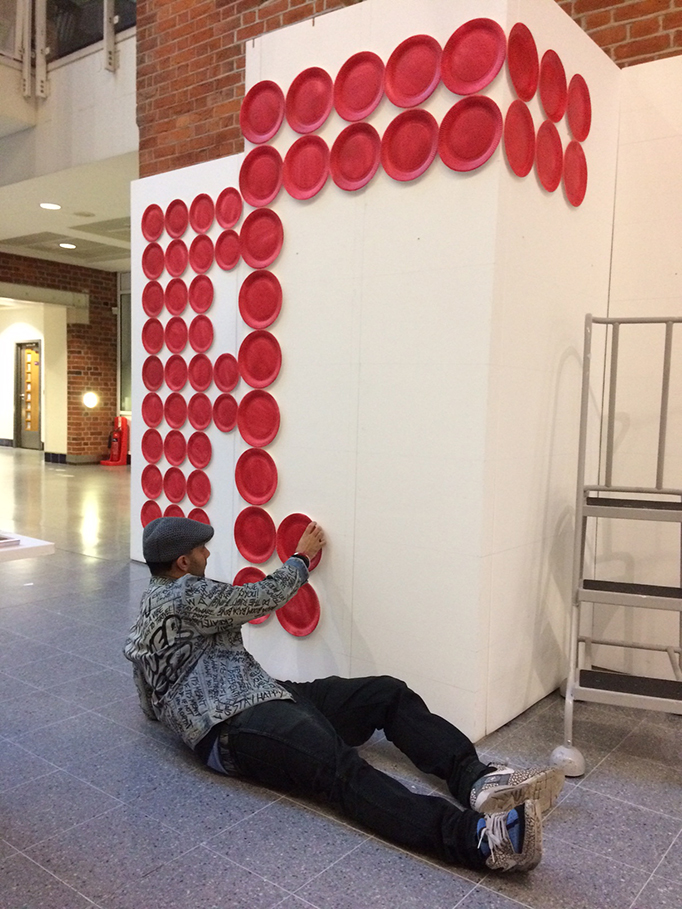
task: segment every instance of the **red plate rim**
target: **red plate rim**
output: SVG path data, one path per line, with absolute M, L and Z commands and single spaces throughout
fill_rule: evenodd
M 163 232 L 165 224 L 163 211 L 158 204 L 152 203 L 146 207 L 141 219 L 141 228 L 144 238 L 149 242 L 153 242 L 159 239 Z M 154 223 L 155 219 L 159 222 L 157 227 Z
M 476 169 L 488 161 L 497 148 L 502 134 L 503 124 L 502 115 L 498 106 L 492 98 L 484 95 L 470 95 L 463 98 L 454 105 L 444 117 L 439 130 L 438 145 L 439 154 L 444 163 L 453 170 L 460 172 L 468 172 Z M 491 114 L 493 128 L 490 139 L 484 151 L 474 158 L 463 158 L 456 154 L 448 145 L 448 131 L 454 120 L 469 109 L 475 107 L 482 108 Z
M 145 387 L 150 391 L 157 391 L 163 383 L 164 379 L 164 369 L 163 364 L 159 357 L 154 354 L 146 358 L 142 366 L 142 376 Z M 158 376 L 158 382 L 154 376 L 149 375 L 150 371 Z
M 567 104 L 567 118 L 570 130 L 575 140 L 582 142 L 587 138 L 591 127 L 591 100 L 588 86 L 583 76 L 576 73 L 571 79 L 568 87 Z
M 204 431 L 194 431 L 187 441 L 187 456 L 191 464 L 196 468 L 201 469 L 205 469 L 211 461 L 212 455 L 212 445 L 209 437 Z M 196 448 L 200 444 L 207 447 L 207 453 L 208 457 L 197 458 Z
M 239 184 L 242 197 L 247 203 L 255 208 L 262 207 L 270 204 L 278 195 L 282 185 L 282 159 L 278 150 L 271 145 L 261 145 L 248 152 L 241 166 L 239 176 Z M 268 186 L 266 192 L 262 192 L 262 187 L 254 186 L 254 177 L 253 168 L 257 166 L 260 161 L 269 159 L 274 162 L 276 170 L 274 185 Z
M 142 293 L 142 303 L 143 309 L 146 315 L 152 317 L 156 317 L 162 312 L 164 303 L 164 289 L 158 281 L 154 280 L 146 283 Z
M 169 351 L 176 354 L 181 353 L 185 348 L 187 344 L 188 332 L 185 320 L 180 316 L 172 316 L 166 324 L 164 335 L 166 345 Z
M 164 417 L 168 425 L 173 429 L 180 429 L 186 421 L 187 417 L 187 406 L 184 396 L 177 392 L 172 392 L 166 399 L 164 403 Z M 176 410 L 176 404 L 181 406 L 179 406 L 177 415 L 171 412 Z
M 237 426 L 241 436 L 250 446 L 261 448 L 265 447 L 273 441 L 279 431 L 280 421 L 280 412 L 276 400 L 269 392 L 260 389 L 251 391 L 244 396 L 239 404 L 237 419 Z M 274 425 L 265 436 L 256 436 L 249 425 L 250 408 L 259 399 L 265 400 L 272 411 Z
M 206 233 L 200 233 L 194 239 L 191 244 L 189 251 L 189 262 L 192 268 L 196 273 L 203 274 L 209 270 L 214 260 L 214 245 L 212 240 Z
M 228 271 L 234 269 L 239 262 L 241 255 L 241 242 L 239 234 L 234 229 L 225 229 L 219 236 L 216 241 L 215 248 L 215 260 L 221 269 Z M 230 245 L 237 249 L 235 255 L 233 251 L 229 258 L 224 255 L 224 245 L 228 240 L 232 241 Z
M 149 428 L 142 434 L 141 445 L 141 451 L 146 461 L 151 464 L 157 464 L 163 455 L 163 440 L 159 431 L 155 428 Z M 151 445 L 153 450 L 149 451 Z M 155 453 L 158 448 L 158 455 Z
M 166 231 L 171 238 L 178 238 L 183 236 L 187 229 L 189 222 L 189 214 L 186 203 L 180 199 L 174 199 L 167 206 L 164 218 Z M 179 224 L 174 226 L 170 223 L 175 217 L 176 212 L 180 212 L 180 217 Z
M 180 430 L 172 429 L 166 436 L 163 443 L 163 453 L 168 463 L 174 467 L 177 467 L 184 462 L 187 452 L 187 445 L 184 434 Z
M 150 499 L 155 499 L 160 496 L 163 488 L 163 478 L 160 469 L 155 465 L 149 464 L 143 468 L 141 475 L 141 484 L 144 494 Z
M 276 135 L 283 121 L 285 106 L 284 93 L 278 84 L 270 80 L 261 80 L 249 89 L 241 105 L 239 117 L 241 130 L 246 139 L 255 144 L 260 144 L 268 141 Z M 258 132 L 248 121 L 250 109 L 258 95 L 266 92 L 271 94 L 275 100 L 276 113 L 271 125 L 263 132 Z
M 504 123 L 504 137 L 505 153 L 510 167 L 517 176 L 524 177 L 531 171 L 535 156 L 535 131 L 531 113 L 525 102 L 519 99 L 514 99 L 507 112 Z M 522 160 L 510 151 L 513 141 L 518 138 L 525 140 L 528 150 L 526 157 Z
M 266 328 L 276 320 L 281 310 L 282 302 L 282 289 L 280 281 L 273 272 L 264 269 L 260 269 L 250 273 L 241 285 L 238 300 L 240 313 L 245 323 L 250 327 L 255 329 Z M 269 285 L 273 288 L 273 303 L 271 311 L 263 318 L 258 318 L 250 308 L 252 304 L 251 297 L 254 292 L 254 286 L 258 287 L 261 283 Z
M 163 326 L 158 318 L 153 317 L 146 320 L 142 328 L 141 336 L 143 345 L 147 353 L 152 354 L 156 354 L 162 349 L 164 342 L 164 331 Z
M 389 176 L 396 180 L 404 182 L 415 179 L 426 171 L 433 161 L 437 153 L 439 128 L 437 122 L 431 113 L 422 109 L 411 109 L 398 114 L 391 122 L 384 133 L 381 145 L 381 162 L 384 169 Z M 403 125 L 412 120 L 421 121 L 428 126 L 431 133 L 431 148 L 425 159 L 418 166 L 406 172 L 391 159 L 391 143 Z
M 169 389 L 173 391 L 179 391 L 186 385 L 188 376 L 188 368 L 185 359 L 179 354 L 172 354 L 166 361 L 164 368 L 164 380 Z
M 587 163 L 582 145 L 576 140 L 572 140 L 568 145 L 564 154 L 563 173 L 564 189 L 568 200 L 573 207 L 578 207 L 583 202 L 587 186 Z
M 166 497 L 170 502 L 178 504 L 186 495 L 186 481 L 183 473 L 177 466 L 171 466 L 165 473 L 163 479 L 163 489 Z
M 563 169 L 563 154 L 560 137 L 555 124 L 550 120 L 544 120 L 537 132 L 535 162 L 537 174 L 543 187 L 549 192 L 554 192 L 560 183 Z M 551 172 L 548 165 L 552 166 Z
M 410 36 L 398 45 L 391 54 L 386 65 L 384 82 L 386 94 L 391 102 L 399 107 L 410 108 L 423 103 L 433 92 L 439 83 L 441 78 L 440 65 L 442 53 L 442 48 L 436 39 L 428 35 L 421 34 Z M 429 82 L 422 90 L 413 94 L 403 94 L 395 85 L 398 69 L 402 61 L 402 55 L 413 46 L 420 44 L 434 52 L 436 59 L 433 68 L 433 73 Z
M 286 190 L 292 198 L 303 200 L 311 198 L 318 194 L 326 183 L 329 173 L 329 160 L 330 154 L 328 145 L 321 137 L 313 135 L 307 135 L 301 137 L 292 144 L 285 156 L 282 173 L 282 181 Z M 319 149 L 322 153 L 323 164 L 317 175 L 317 179 L 310 185 L 302 185 L 295 180 L 295 163 L 298 156 L 304 151 L 311 146 Z
M 198 353 L 193 356 L 188 365 L 188 378 L 193 389 L 197 391 L 206 391 L 210 386 L 213 380 L 213 365 L 210 359 L 204 353 Z M 204 384 L 205 380 L 199 381 L 196 374 L 199 370 L 206 371 L 209 377 L 207 382 Z
M 190 398 L 187 408 L 187 416 L 190 423 L 196 430 L 204 430 L 209 426 L 213 418 L 213 405 L 209 397 L 204 392 L 198 392 Z M 197 421 L 197 409 L 202 406 L 206 413 L 201 422 Z
M 369 183 L 376 173 L 380 164 L 381 152 L 381 138 L 376 130 L 371 124 L 363 123 L 356 123 L 348 126 L 341 132 L 333 144 L 330 155 L 330 171 L 333 180 L 338 187 L 346 191 L 356 191 Z M 360 178 L 350 179 L 343 174 L 341 169 L 342 157 L 347 146 L 348 141 L 357 135 L 366 137 L 366 145 L 373 153 L 373 159 L 368 170 Z
M 320 611 L 319 598 L 309 582 L 298 590 L 295 596 L 283 607 L 276 611 L 277 618 L 284 630 L 294 636 L 301 637 L 309 635 L 317 627 L 320 617 Z M 305 624 L 296 623 L 291 616 L 296 606 L 301 603 L 310 615 L 309 621 Z
M 143 399 L 141 407 L 141 412 L 145 425 L 153 428 L 159 426 L 163 419 L 163 403 L 159 395 L 154 392 L 149 392 Z
M 237 359 L 230 353 L 223 353 L 215 360 L 213 371 L 214 381 L 218 389 L 223 392 L 231 392 L 236 386 L 239 380 L 239 368 Z M 236 376 L 235 381 L 231 384 L 225 381 L 221 373 L 224 363 L 229 363 L 231 368 L 234 363 L 233 369 Z
M 164 301 L 167 311 L 172 315 L 181 315 L 184 311 L 187 305 L 188 297 L 188 291 L 186 283 L 182 278 L 174 277 L 167 283 L 164 293 Z M 175 297 L 179 297 L 183 305 L 178 305 L 175 301 Z
M 292 556 L 303 532 L 307 526 L 311 523 L 311 519 L 303 513 L 291 513 L 281 521 L 277 530 L 276 544 L 278 557 L 284 562 L 287 559 Z M 309 571 L 313 571 L 321 561 L 322 555 L 321 549 L 314 558 L 310 561 Z M 294 530 L 295 540 L 291 537 L 292 530 Z
M 188 331 L 188 337 L 190 345 L 197 353 L 206 353 L 210 348 L 214 340 L 214 330 L 212 320 L 207 316 L 203 314 L 199 314 L 191 321 Z M 205 338 L 201 337 L 205 334 Z
M 189 215 L 190 224 L 195 232 L 202 234 L 207 232 L 212 225 L 215 215 L 215 207 L 212 197 L 206 193 L 199 193 L 193 200 L 190 206 Z M 206 220 L 201 219 L 204 210 L 210 211 L 210 217 Z
M 203 274 L 198 274 L 192 281 L 188 290 L 188 297 L 191 308 L 198 313 L 206 313 L 212 304 L 214 296 L 214 288 L 213 283 L 207 275 Z M 207 299 L 202 301 L 202 297 Z
M 284 233 L 282 223 L 277 213 L 270 209 L 262 208 L 251 212 L 245 220 L 240 234 L 241 250 L 242 257 L 247 264 L 253 268 L 264 268 L 273 263 L 281 251 Z M 253 250 L 249 244 L 249 233 L 261 220 L 269 220 L 275 225 L 276 233 L 274 245 L 269 249 Z
M 164 258 L 166 270 L 173 277 L 180 277 L 185 271 L 189 261 L 189 255 L 187 247 L 185 243 L 182 239 L 173 239 L 168 245 L 166 249 Z
M 356 122 L 362 120 L 375 110 L 384 95 L 384 81 L 385 65 L 380 57 L 376 53 L 369 51 L 360 51 L 347 59 L 340 69 L 334 81 L 333 95 L 334 107 L 341 118 L 349 122 Z M 346 81 L 357 65 L 369 63 L 379 77 L 379 85 L 374 97 L 362 108 L 352 105 L 352 100 L 345 96 Z
M 333 107 L 333 80 L 327 71 L 319 67 L 310 67 L 305 69 L 294 78 L 287 92 L 285 103 L 285 112 L 287 121 L 294 131 L 304 134 L 316 131 L 327 119 Z M 298 99 L 297 95 L 301 88 L 308 82 L 314 80 L 320 80 L 323 84 L 328 96 L 320 113 L 315 120 L 309 121 L 302 120 L 297 109 Z
M 511 29 L 508 40 L 507 64 L 511 80 L 517 95 L 523 101 L 529 102 L 536 94 L 539 78 L 539 60 L 536 43 L 530 30 L 524 23 L 518 22 Z
M 216 219 L 219 225 L 224 229 L 232 229 L 240 219 L 243 208 L 243 202 L 240 192 L 234 187 L 227 187 L 220 192 L 216 204 Z M 230 217 L 225 217 L 225 210 L 226 206 L 228 209 L 233 208 L 237 211 L 230 211 Z
M 162 248 L 157 242 L 152 242 L 147 245 L 143 251 L 142 256 L 142 266 L 145 276 L 151 280 L 155 280 L 159 278 L 163 272 L 165 265 L 165 256 Z
M 235 466 L 235 481 L 239 494 L 251 505 L 263 505 L 271 499 L 277 489 L 278 475 L 276 465 L 269 453 L 260 448 L 250 448 L 240 456 Z M 269 472 L 269 485 L 263 493 L 259 494 L 249 489 L 245 479 L 245 474 L 250 463 L 255 460 L 261 461 Z
M 567 100 L 567 88 L 565 70 L 562 62 L 556 51 L 550 49 L 545 52 L 540 63 L 540 74 L 539 79 L 541 104 L 548 118 L 556 123 L 561 120 L 566 110 Z M 555 104 L 548 103 L 553 99 L 547 97 L 547 88 L 556 90 Z
M 237 423 L 238 409 L 238 405 L 234 396 L 226 392 L 218 396 L 213 403 L 213 421 L 217 428 L 222 432 L 231 432 L 235 427 Z M 229 404 L 230 408 L 235 413 L 229 422 L 225 422 L 221 417 L 220 409 L 224 402 Z
M 245 337 L 240 346 L 238 356 L 239 372 L 245 382 L 253 388 L 265 388 L 272 384 L 279 374 L 282 362 L 281 348 L 277 339 L 270 331 L 259 329 L 251 332 Z M 254 375 L 251 353 L 254 345 L 258 344 L 263 341 L 266 346 L 260 345 L 261 352 L 258 357 L 257 366 L 267 365 L 269 369 L 265 375 Z M 264 364 L 263 351 L 268 351 L 270 355 L 270 363 Z
M 506 54 L 506 38 L 503 30 L 499 23 L 489 18 L 481 17 L 464 22 L 451 36 L 444 47 L 441 62 L 441 73 L 443 82 L 449 90 L 456 94 L 463 95 L 472 95 L 490 84 L 495 78 L 502 67 Z M 463 39 L 475 31 L 491 33 L 496 43 L 496 54 L 488 70 L 477 79 L 470 81 L 457 78 L 449 69 L 448 64 L 457 51 Z
M 275 549 L 276 528 L 271 516 L 262 508 L 258 506 L 246 506 L 235 519 L 234 532 L 235 542 L 239 551 L 243 557 L 254 563 L 262 563 L 267 561 L 272 555 Z M 253 548 L 246 546 L 243 539 L 245 526 L 257 519 L 262 528 L 259 532 L 259 536 L 263 543 L 260 549 Z
M 149 500 L 142 505 L 140 513 L 140 517 L 142 525 L 145 526 L 153 520 L 162 516 L 161 508 L 157 502 Z
M 196 469 L 191 472 L 187 478 L 186 486 L 187 494 L 192 504 L 198 507 L 202 507 L 206 505 L 210 499 L 212 492 L 210 480 L 208 476 L 203 470 Z M 203 485 L 205 483 L 208 488 L 203 490 L 195 488 L 200 484 Z

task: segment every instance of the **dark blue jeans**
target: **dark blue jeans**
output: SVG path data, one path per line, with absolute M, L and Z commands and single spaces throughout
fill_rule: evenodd
M 445 861 L 482 869 L 486 865 L 476 846 L 476 825 L 480 815 L 468 808 L 461 810 L 444 798 L 417 794 L 363 760 L 355 749 L 379 729 L 421 770 L 444 779 L 456 800 L 467 806 L 471 785 L 491 768 L 479 761 L 472 742 L 452 724 L 430 712 L 422 699 L 398 679 L 383 676 L 351 679 L 331 677 L 306 683 L 282 682 L 295 699 L 269 701 L 243 711 L 227 723 L 220 743 L 243 776 L 282 791 L 293 791 L 326 800 L 346 815 L 375 833 L 405 847 L 430 853 Z

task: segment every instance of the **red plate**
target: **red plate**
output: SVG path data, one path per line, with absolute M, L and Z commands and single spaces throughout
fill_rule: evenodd
M 215 209 L 213 201 L 209 195 L 205 193 L 201 193 L 195 197 L 190 206 L 189 217 L 190 223 L 194 231 L 198 233 L 205 233 L 209 230 L 213 223 L 215 213 Z
M 381 162 L 388 175 L 397 181 L 408 181 L 414 179 L 426 171 L 434 159 L 438 148 L 438 125 L 432 114 L 425 110 L 418 109 L 402 112 L 389 124 L 383 136 L 381 144 Z
M 282 159 L 279 152 L 273 146 L 263 145 L 252 150 L 246 155 L 240 169 L 239 180 L 240 190 L 244 200 L 250 205 L 256 208 L 268 205 L 275 199 L 279 192 L 282 184 Z
M 376 173 L 380 162 L 381 148 L 381 140 L 375 128 L 367 123 L 356 123 L 346 128 L 339 134 L 332 147 L 330 158 L 330 169 L 332 177 L 337 186 L 346 191 L 354 191 L 366 185 Z
M 543 56 L 540 64 L 539 85 L 540 100 L 545 111 L 550 120 L 557 122 L 562 118 L 565 112 L 567 103 L 567 87 L 565 71 L 562 63 L 557 53 L 549 49 Z
M 265 270 L 257 270 L 248 275 L 241 286 L 239 293 L 239 309 L 243 320 L 252 328 L 258 329 L 267 327 L 275 321 L 281 309 L 282 301 L 282 290 L 280 282 L 272 272 Z
M 283 244 L 283 229 L 281 220 L 275 212 L 269 209 L 259 209 L 250 213 L 245 220 L 240 234 L 241 246 L 241 252 L 245 262 L 253 268 L 263 268 L 272 264 L 279 254 Z
M 168 425 L 175 429 L 181 428 L 185 423 L 187 416 L 187 404 L 184 397 L 180 393 L 172 392 L 166 399 L 164 405 L 164 416 Z
M 272 395 L 262 390 L 254 390 L 243 397 L 239 405 L 237 420 L 238 429 L 243 439 L 250 445 L 261 448 L 267 446 L 276 437 L 280 423 L 280 412 L 276 401 Z
M 173 391 L 180 391 L 186 385 L 188 374 L 188 368 L 186 362 L 182 356 L 176 354 L 169 357 L 164 368 L 164 376 L 166 385 Z
M 233 187 L 228 187 L 222 191 L 218 197 L 216 204 L 216 218 L 220 226 L 226 230 L 235 226 L 241 216 L 243 205 L 242 199 L 238 190 Z
M 563 157 L 561 141 L 557 128 L 551 120 L 545 120 L 538 129 L 536 140 L 535 163 L 537 175 L 544 188 L 550 192 L 555 191 L 561 180 L 563 165 Z
M 187 486 L 184 475 L 180 469 L 176 467 L 171 467 L 165 472 L 163 480 L 163 487 L 166 498 L 171 502 L 176 503 L 180 502 L 185 496 Z
M 188 291 L 185 282 L 180 278 L 172 278 L 167 285 L 164 293 L 166 308 L 171 315 L 181 315 L 186 308 L 188 297 Z
M 186 245 L 183 240 L 175 239 L 169 243 L 165 253 L 165 263 L 166 269 L 171 276 L 177 277 L 183 274 L 187 267 L 188 261 L 188 251 Z
M 282 358 L 280 346 L 276 338 L 271 332 L 264 330 L 256 330 L 247 335 L 241 344 L 238 356 L 239 373 L 252 388 L 263 388 L 269 386 L 278 376 L 281 366 Z
M 176 504 L 169 504 L 163 512 L 163 516 L 170 517 L 185 517 L 183 510 Z
M 584 152 L 580 143 L 574 140 L 569 143 L 564 156 L 563 169 L 563 179 L 565 192 L 570 204 L 576 207 L 582 203 L 586 192 L 587 184 L 587 165 Z
M 166 209 L 165 218 L 165 225 L 167 233 L 173 238 L 180 238 L 185 232 L 189 222 L 189 218 L 187 206 L 182 200 L 176 199 L 171 202 Z
M 259 82 L 248 91 L 241 105 L 239 118 L 242 132 L 246 139 L 254 144 L 258 144 L 269 141 L 278 131 L 283 120 L 285 105 L 284 95 L 281 88 L 275 82 L 264 80 Z
M 143 504 L 140 515 L 142 526 L 145 526 L 153 520 L 162 516 L 161 508 L 156 501 L 148 501 Z
M 388 97 L 396 106 L 406 108 L 413 107 L 422 103 L 432 94 L 440 80 L 440 67 L 442 52 L 441 46 L 434 38 L 427 35 L 415 35 L 402 42 L 392 53 L 386 65 L 385 76 L 385 90 Z
M 289 633 L 295 636 L 307 636 L 316 628 L 320 617 L 320 610 L 319 599 L 309 583 L 303 586 L 287 604 L 276 611 L 277 618 L 284 629 Z
M 504 127 L 504 143 L 507 160 L 514 173 L 521 177 L 526 176 L 532 168 L 535 154 L 535 134 L 532 116 L 528 107 L 523 101 L 517 99 L 512 102 L 505 118 Z
M 257 448 L 251 448 L 242 454 L 238 460 L 235 469 L 235 477 L 237 488 L 241 496 L 252 505 L 262 505 L 269 501 L 276 491 L 278 479 L 277 468 L 271 456 L 264 450 Z
M 161 495 L 162 489 L 162 477 L 161 472 L 157 466 L 153 465 L 147 465 L 143 470 L 141 476 L 141 484 L 144 494 L 151 499 L 156 499 Z
M 376 108 L 384 94 L 384 63 L 376 53 L 364 51 L 353 55 L 341 66 L 334 83 L 333 99 L 336 111 L 345 120 L 353 122 L 363 120 Z
M 152 242 L 158 240 L 164 229 L 164 215 L 161 207 L 157 204 L 151 204 L 145 210 L 142 216 L 141 223 L 141 230 L 146 240 Z
M 156 317 L 161 313 L 164 301 L 164 292 L 162 286 L 156 281 L 150 281 L 145 286 L 142 293 L 142 305 L 145 313 L 151 317 Z
M 467 21 L 455 31 L 444 47 L 441 62 L 441 74 L 443 82 L 450 91 L 460 95 L 472 95 L 491 83 L 501 69 L 506 53 L 506 38 L 503 30 L 497 22 L 488 18 L 478 18 Z
M 279 558 L 284 562 L 296 552 L 301 537 L 307 526 L 311 523 L 311 519 L 306 515 L 301 513 L 292 513 L 283 519 L 278 528 L 276 545 Z M 320 562 L 322 555 L 321 549 L 310 563 L 309 571 L 314 570 Z
M 238 406 L 236 401 L 231 394 L 224 393 L 218 396 L 213 405 L 212 415 L 214 423 L 219 430 L 223 432 L 229 432 L 233 430 L 237 421 Z
M 210 525 L 210 521 L 208 516 L 204 510 L 200 508 L 193 508 L 188 515 L 191 520 L 195 520 Z
M 239 379 L 239 367 L 236 359 L 232 354 L 224 353 L 219 356 L 215 362 L 213 370 L 213 378 L 216 385 L 221 392 L 229 392 L 234 389 Z
M 192 281 L 189 288 L 189 299 L 190 305 L 195 312 L 200 313 L 205 313 L 210 307 L 213 301 L 214 290 L 212 281 L 206 275 L 197 275 Z
M 210 385 L 213 380 L 213 366 L 209 358 L 203 354 L 197 354 L 192 359 L 189 364 L 188 370 L 189 380 L 193 388 L 198 391 L 205 391 Z
M 300 73 L 293 81 L 287 93 L 285 109 L 288 123 L 296 132 L 304 134 L 314 132 L 325 122 L 331 111 L 333 102 L 333 81 L 326 71 L 318 67 L 310 67 Z
M 142 255 L 142 266 L 144 273 L 148 279 L 158 279 L 163 272 L 165 263 L 164 253 L 162 247 L 157 243 L 150 243 L 145 248 Z
M 146 461 L 152 464 L 158 463 L 163 453 L 163 441 L 159 432 L 155 429 L 147 429 L 142 437 L 141 444 L 142 454 Z
M 207 475 L 202 470 L 193 470 L 187 479 L 186 488 L 187 494 L 191 502 L 196 506 L 202 507 L 207 504 L 211 496 L 211 484 Z
M 569 84 L 567 98 L 567 117 L 569 126 L 575 139 L 581 142 L 587 138 L 591 125 L 591 102 L 589 90 L 585 79 L 579 74 L 575 74 Z
M 166 324 L 165 331 L 165 344 L 172 353 L 179 353 L 183 351 L 187 343 L 188 333 L 187 325 L 183 318 L 174 315 Z
M 209 438 L 204 432 L 195 432 L 190 437 L 187 443 L 187 456 L 190 462 L 195 468 L 204 469 L 210 463 L 212 455 L 212 446 Z
M 177 467 L 185 461 L 187 450 L 187 444 L 183 433 L 177 430 L 171 430 L 166 436 L 163 445 L 163 449 L 164 455 L 169 464 Z
M 145 349 L 148 353 L 158 353 L 163 346 L 164 340 L 164 331 L 162 323 L 157 318 L 151 318 L 146 321 L 142 330 L 142 342 Z
M 199 353 L 205 353 L 212 345 L 214 336 L 213 325 L 209 317 L 205 315 L 198 315 L 192 321 L 189 328 L 189 341 L 192 348 Z
M 210 237 L 204 234 L 199 234 L 192 242 L 189 252 L 189 261 L 193 270 L 198 273 L 204 273 L 210 269 L 214 259 L 214 251 L 213 242 Z
M 144 422 L 147 426 L 154 427 L 158 426 L 163 418 L 163 403 L 158 394 L 153 392 L 146 395 L 142 401 L 141 412 Z
M 440 127 L 438 147 L 441 160 L 454 171 L 467 172 L 478 168 L 490 158 L 498 146 L 502 133 L 503 124 L 500 109 L 491 97 L 476 95 L 464 98 L 455 104 L 445 116 Z
M 251 562 L 262 563 L 268 560 L 274 552 L 276 534 L 274 522 L 269 514 L 260 507 L 251 506 L 244 509 L 237 517 L 234 527 L 234 534 L 237 547 L 242 556 Z
M 146 388 L 151 391 L 157 391 L 163 383 L 164 379 L 164 369 L 163 364 L 157 356 L 150 356 L 144 362 L 142 368 L 142 376 L 143 382 Z
M 261 570 L 252 566 L 248 566 L 240 570 L 235 576 L 233 582 L 233 586 L 240 586 L 247 584 L 256 583 L 266 577 L 266 574 Z M 270 616 L 270 612 L 264 616 L 250 620 L 250 624 L 258 625 L 264 623 Z
M 240 238 L 236 231 L 230 229 L 221 233 L 216 242 L 215 251 L 215 259 L 220 268 L 224 270 L 231 270 L 238 264 L 241 254 L 240 245 Z
M 298 199 L 309 199 L 316 195 L 325 185 L 329 172 L 329 149 L 325 141 L 320 136 L 304 136 L 294 142 L 285 157 L 283 168 L 283 180 L 285 188 L 292 197 Z
M 526 25 L 519 22 L 512 27 L 508 40 L 507 55 L 507 64 L 511 80 L 518 96 L 522 100 L 528 102 L 533 98 L 537 89 L 539 74 L 539 62 L 536 44 L 532 34 Z
M 203 430 L 209 426 L 212 420 L 213 410 L 213 405 L 209 397 L 203 393 L 197 393 L 188 401 L 187 413 L 190 424 L 196 429 Z

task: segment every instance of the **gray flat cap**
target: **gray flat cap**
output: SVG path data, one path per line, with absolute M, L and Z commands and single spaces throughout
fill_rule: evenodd
M 214 536 L 214 530 L 212 526 L 189 518 L 168 516 L 157 518 L 145 526 L 143 533 L 143 555 L 146 562 L 170 562 L 209 541 Z

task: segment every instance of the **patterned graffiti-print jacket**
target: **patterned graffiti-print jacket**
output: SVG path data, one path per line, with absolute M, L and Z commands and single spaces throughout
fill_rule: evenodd
M 148 717 L 162 721 L 192 748 L 217 724 L 260 702 L 290 697 L 289 693 L 266 672 L 243 646 L 241 626 L 286 604 L 307 580 L 308 572 L 302 559 L 292 557 L 262 581 L 240 587 L 190 575 L 177 579 L 152 577 L 142 598 L 140 614 L 125 643 L 124 654 L 131 662 L 142 709 Z

